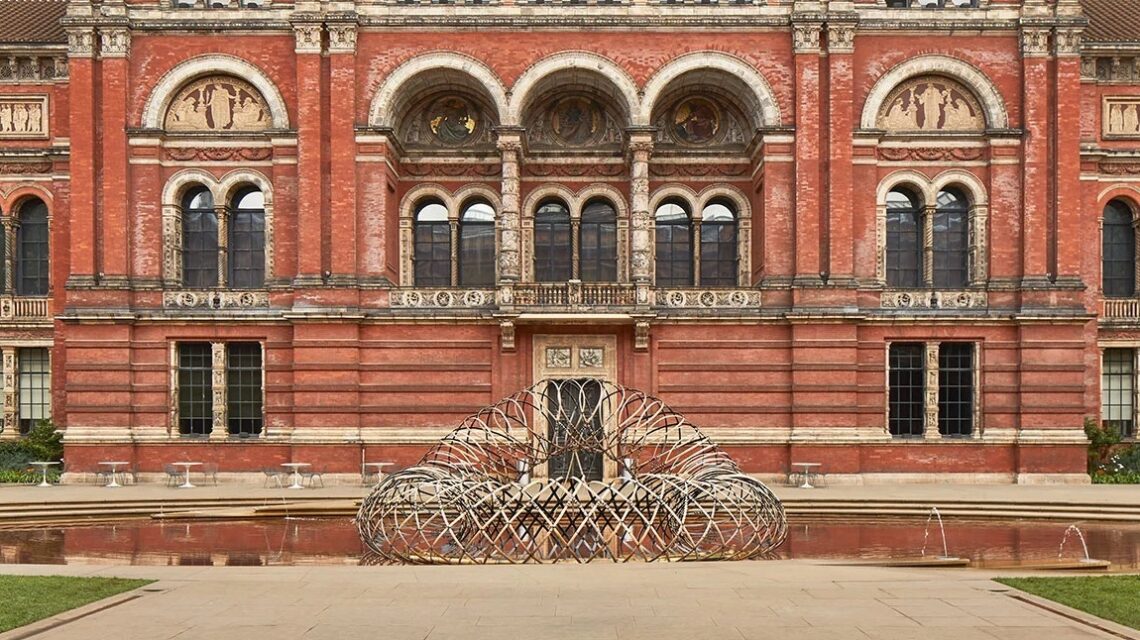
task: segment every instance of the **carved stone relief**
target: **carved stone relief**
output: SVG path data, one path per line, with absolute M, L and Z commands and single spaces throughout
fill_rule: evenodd
M 0 96 L 0 138 L 48 138 L 48 96 L 20 95 Z
M 534 148 L 572 148 L 609 147 L 620 145 L 623 139 L 623 129 L 613 115 L 597 101 L 583 96 L 570 96 L 551 101 L 537 110 L 537 114 L 527 126 L 526 131 L 528 145 Z
M 658 145 L 667 145 L 674 144 L 686 147 L 737 147 L 742 149 L 748 141 L 742 119 L 735 111 L 714 98 L 703 96 L 689 96 L 676 101 L 666 108 L 661 110 L 654 119 L 654 125 L 657 130 L 655 141 Z
M 1110 137 L 1140 138 L 1140 96 L 1129 96 L 1127 97 L 1104 97 L 1103 102 L 1103 136 Z
M 985 308 L 988 303 L 987 293 L 980 291 L 887 291 L 881 294 L 880 307 L 886 309 L 978 309 Z
M 552 369 L 567 369 L 571 367 L 571 347 L 546 347 L 545 354 L 546 361 L 545 366 Z
M 702 308 L 709 309 L 736 309 L 759 308 L 761 301 L 759 291 L 751 290 L 705 290 L 697 289 L 689 290 L 680 289 L 676 290 L 656 290 L 656 306 L 678 309 Z
M 177 161 L 239 161 L 243 160 L 254 161 L 262 161 L 270 159 L 272 155 L 272 149 L 265 147 L 242 148 L 230 147 L 189 148 L 183 147 L 167 147 L 163 149 L 167 158 Z
M 227 77 L 211 77 L 194 81 L 179 92 L 171 103 L 165 121 L 165 128 L 170 131 L 261 131 L 270 127 L 271 117 L 263 97 L 253 86 L 243 81 Z
M 237 309 L 264 308 L 269 306 L 268 294 L 263 291 L 166 291 L 163 296 L 164 307 L 180 309 Z
M 5 57 L 0 57 L 0 83 L 16 83 L 58 80 L 68 78 L 67 57 L 54 57 L 27 55 L 10 55 Z
M 979 103 L 970 90 L 953 81 L 939 77 L 921 77 L 904 82 L 889 94 L 878 116 L 877 127 L 894 132 L 939 131 L 982 131 L 986 125 L 984 115 Z
M 432 97 L 419 106 L 410 110 L 401 127 L 399 138 L 406 147 L 469 148 L 477 146 L 489 146 L 494 144 L 494 119 L 481 105 L 465 96 L 455 93 Z
M 1114 56 L 1092 58 L 1092 63 L 1086 64 L 1089 59 L 1082 59 L 1082 74 L 1094 76 L 1098 82 L 1123 83 L 1129 83 L 1140 81 L 1140 57 L 1129 57 Z M 1089 66 L 1093 66 L 1091 74 L 1085 68 Z

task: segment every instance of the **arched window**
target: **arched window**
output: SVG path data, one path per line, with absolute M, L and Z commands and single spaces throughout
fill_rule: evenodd
M 541 203 L 535 215 L 534 232 L 534 244 L 535 277 L 537 282 L 565 282 L 571 278 L 572 272 L 571 221 L 568 207 L 560 200 L 549 200 Z
M 451 285 L 451 234 L 447 208 L 440 201 L 431 200 L 421 203 L 416 209 L 414 224 L 414 239 L 415 285 L 420 286 L 437 286 L 446 287 Z
M 735 286 L 737 282 L 737 240 L 735 211 L 726 203 L 714 202 L 705 206 L 702 212 L 700 235 L 700 286 Z
M 964 195 L 957 189 L 945 189 L 938 194 L 933 222 L 933 270 L 932 274 L 933 286 L 940 289 L 959 289 L 967 286 L 969 278 L 968 224 L 969 204 Z
M 588 202 L 582 211 L 579 232 L 579 279 L 584 282 L 617 282 L 617 246 L 616 211 L 608 201 L 598 199 Z
M 205 288 L 218 286 L 218 252 L 218 221 L 211 192 L 206 187 L 195 187 L 186 192 L 182 200 L 183 260 L 183 285 L 192 288 Z
M 689 211 L 683 204 L 676 202 L 666 202 L 657 207 L 655 214 L 655 249 L 656 253 L 655 282 L 658 287 L 688 287 L 693 285 L 692 252 L 692 228 Z
M 228 253 L 228 283 L 232 288 L 259 288 L 264 285 L 265 273 L 265 211 L 263 194 L 255 188 L 248 188 L 237 192 L 231 201 L 231 218 L 229 224 Z
M 886 207 L 886 284 L 892 287 L 921 287 L 923 283 L 923 249 L 921 215 L 922 204 L 919 198 L 906 190 L 896 189 L 888 192 Z
M 27 202 L 20 207 L 18 217 L 19 225 L 16 237 L 16 294 L 26 296 L 42 296 L 48 294 L 49 282 L 49 246 L 48 213 L 46 205 L 42 200 L 34 199 Z
M 1105 297 L 1130 297 L 1136 294 L 1135 279 L 1136 266 L 1135 239 L 1135 230 L 1133 224 L 1133 216 L 1128 206 L 1119 200 L 1114 200 L 1107 205 L 1104 211 L 1102 237 L 1102 292 Z
M 495 282 L 495 243 L 494 210 L 488 202 L 474 201 L 466 205 L 460 216 L 458 264 L 459 282 L 460 286 L 493 286 Z

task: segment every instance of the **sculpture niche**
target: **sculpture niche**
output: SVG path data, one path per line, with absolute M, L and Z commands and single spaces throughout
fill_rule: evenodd
M 545 563 L 560 562 L 743 559 L 762 557 L 782 543 L 788 528 L 781 503 L 762 483 L 744 474 L 727 454 L 661 400 L 638 391 L 596 379 L 545 380 L 472 415 L 434 447 L 416 466 L 389 475 L 362 503 L 356 521 L 360 535 L 376 562 L 443 564 L 458 563 Z

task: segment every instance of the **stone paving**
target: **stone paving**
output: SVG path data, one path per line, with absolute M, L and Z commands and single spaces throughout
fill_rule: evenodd
M 143 596 L 35 635 L 36 640 L 162 640 L 166 639 L 377 640 L 629 639 L 834 640 L 1073 640 L 1136 637 L 1140 634 L 1112 635 L 1015 598 L 981 571 L 838 566 L 809 561 L 488 567 L 155 567 L 5 566 L 5 572 L 158 578 Z

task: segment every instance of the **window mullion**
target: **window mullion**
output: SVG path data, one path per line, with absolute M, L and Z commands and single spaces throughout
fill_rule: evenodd
M 3 346 L 2 353 L 4 406 L 3 413 L 3 433 L 10 437 L 16 437 L 18 433 L 17 412 L 18 402 L 16 381 L 18 372 L 17 349 L 12 346 Z
M 925 412 L 924 437 L 934 437 L 940 435 L 939 426 L 939 358 L 940 342 L 931 342 L 925 344 L 925 361 L 924 368 L 926 377 L 925 384 L 925 401 L 924 406 Z
M 229 244 L 230 209 L 225 206 L 216 206 L 215 210 L 218 228 L 217 232 L 218 254 L 217 252 L 218 266 L 218 284 L 219 288 L 225 288 L 229 285 L 230 279 L 228 254 Z
M 580 258 L 581 244 L 580 237 L 581 223 L 580 218 L 572 218 L 570 224 L 571 256 L 571 280 L 580 280 Z
M 923 283 L 926 288 L 933 288 L 934 256 L 934 219 L 937 209 L 933 206 L 928 206 L 923 209 L 922 226 L 922 236 L 923 240 L 922 245 L 922 277 Z
M 11 217 L 0 218 L 3 227 L 4 254 L 3 261 L 4 276 L 2 285 L 4 293 L 14 294 L 14 276 L 16 243 L 15 242 L 15 219 Z
M 693 235 L 692 244 L 692 266 L 693 270 L 692 277 L 692 282 L 698 286 L 702 286 L 701 269 L 701 233 L 702 225 L 699 219 L 694 219 L 692 222 Z
M 451 287 L 457 287 L 459 284 L 459 248 L 460 232 L 458 219 L 449 219 L 450 231 L 450 281 Z
M 223 439 L 228 434 L 226 396 L 227 381 L 226 376 L 226 344 L 221 342 L 213 342 L 211 346 L 211 357 L 212 429 L 210 435 L 210 439 Z

